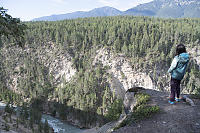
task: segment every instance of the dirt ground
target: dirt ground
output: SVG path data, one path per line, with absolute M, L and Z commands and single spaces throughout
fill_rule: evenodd
M 151 95 L 151 101 L 148 103 L 152 105 L 157 105 L 160 107 L 161 111 L 150 118 L 141 121 L 137 123 L 133 123 L 132 125 L 126 126 L 115 131 L 112 133 L 200 133 L 200 99 L 191 99 L 195 102 L 195 106 L 191 106 L 191 105 L 183 101 L 178 102 L 171 106 L 168 102 L 168 98 L 169 94 L 167 93 L 160 92 L 151 90 L 145 90 L 145 92 Z

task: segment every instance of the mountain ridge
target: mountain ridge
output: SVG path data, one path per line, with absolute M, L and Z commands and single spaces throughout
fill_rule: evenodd
M 115 16 L 123 14 L 121 13 L 123 12 L 115 8 L 107 6 L 103 6 L 105 7 L 95 8 L 89 11 L 78 11 L 70 13 L 63 14 L 57 15 L 53 15 L 41 17 L 33 19 L 33 21 L 54 21 L 68 19 L 82 18 L 89 17 L 107 16 Z
M 95 8 L 89 11 L 78 11 L 70 13 L 54 15 L 46 16 L 33 19 L 32 21 L 54 21 L 68 19 L 72 19 L 90 17 L 112 16 L 124 15 L 143 16 L 161 17 L 164 18 L 183 18 L 187 17 L 192 18 L 199 18 L 200 16 L 199 11 L 200 13 L 200 2 L 197 0 L 155 0 L 150 2 L 138 5 L 138 6 L 131 8 L 125 11 L 121 11 L 113 7 L 106 6 L 98 8 Z

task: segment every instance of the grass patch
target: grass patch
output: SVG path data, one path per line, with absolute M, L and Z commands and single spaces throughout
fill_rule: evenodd
M 148 94 L 142 93 L 138 93 L 140 94 L 136 94 L 136 96 L 135 96 L 137 100 L 136 106 L 134 108 L 132 113 L 128 115 L 126 119 L 118 126 L 114 128 L 114 130 L 118 129 L 127 125 L 129 125 L 134 122 L 138 122 L 144 119 L 149 118 L 154 114 L 160 111 L 160 110 L 159 106 L 151 106 L 147 105 L 147 103 L 150 99 L 150 96 Z

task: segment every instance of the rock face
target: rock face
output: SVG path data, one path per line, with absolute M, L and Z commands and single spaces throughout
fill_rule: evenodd
M 188 51 L 192 57 L 192 59 L 194 59 L 196 63 L 199 67 L 199 71 L 200 69 L 200 47 L 193 47 L 195 48 L 188 49 Z
M 126 115 L 133 111 L 134 106 L 136 106 L 137 100 L 135 97 L 135 93 L 136 94 L 142 90 L 146 90 L 144 88 L 140 87 L 135 87 L 128 89 L 125 94 L 123 103 L 124 107 L 124 110 Z
M 17 87 L 17 80 L 20 76 L 20 74 L 15 72 L 20 70 L 20 67 L 18 66 L 22 66 L 22 64 L 18 62 L 22 62 L 23 59 L 21 57 L 21 53 L 23 53 L 22 49 L 16 47 L 13 49 L 9 47 L 7 48 L 5 47 L 1 49 L 1 53 L 2 53 L 4 54 L 0 54 L 0 57 L 2 61 L 3 59 L 3 63 L 1 64 L 5 63 L 5 65 L 3 69 L 3 70 L 7 72 L 3 73 L 0 73 L 0 76 L 3 77 L 4 77 L 4 81 L 6 85 L 7 88 L 14 91 L 15 92 L 19 92 L 18 88 Z M 8 68 L 11 68 L 12 71 L 8 70 Z M 14 61 L 10 62 L 10 60 L 11 59 Z
M 18 87 L 19 79 L 20 78 L 25 76 L 21 73 L 21 68 L 24 68 L 24 64 L 25 60 L 31 60 L 37 64 L 39 64 L 45 68 L 48 73 L 46 74 L 51 75 L 52 75 L 53 79 L 53 81 L 52 79 L 54 85 L 59 85 L 64 82 L 69 82 L 75 74 L 77 70 L 73 68 L 71 60 L 72 60 L 71 56 L 66 52 L 59 50 L 58 46 L 55 46 L 52 42 L 48 42 L 47 44 L 42 46 L 34 47 L 33 48 L 29 46 L 24 49 L 23 49 L 16 47 L 7 48 L 3 48 L 2 53 L 4 53 L 2 58 L 8 60 L 9 67 L 6 79 L 6 81 L 8 88 L 15 91 L 15 92 L 22 93 Z M 10 59 L 12 59 L 12 62 L 9 62 Z M 29 58 L 25 57 L 27 56 L 31 56 Z M 12 69 L 13 71 L 10 70 Z
M 111 90 L 115 92 L 116 95 L 122 98 L 124 97 L 125 93 L 128 89 L 133 87 L 135 86 L 147 88 L 152 89 L 156 89 L 156 87 L 153 82 L 150 76 L 144 73 L 138 72 L 133 70 L 129 60 L 123 55 L 122 54 L 118 55 L 114 55 L 111 51 L 110 49 L 104 48 L 103 49 L 99 49 L 96 53 L 96 56 L 94 60 L 93 65 L 100 63 L 102 63 L 104 67 L 107 66 L 109 67 L 108 72 L 111 76 L 111 80 L 108 82 L 110 82 Z
M 152 72 L 148 74 L 133 69 L 130 63 L 131 61 L 127 59 L 125 55 L 121 54 L 113 54 L 113 52 L 108 48 L 102 48 L 97 51 L 94 59 L 93 64 L 94 65 L 99 63 L 108 68 L 107 72 L 109 73 L 111 77 L 109 81 L 111 90 L 115 92 L 115 94 L 121 98 L 123 98 L 125 94 L 126 91 L 130 88 L 137 86 L 137 87 L 141 87 L 149 89 L 166 91 L 170 91 L 170 87 L 169 83 L 170 81 L 170 77 L 166 70 L 162 69 L 162 65 L 158 65 L 156 69 L 156 73 L 157 81 L 155 78 L 153 81 L 152 76 L 153 76 Z M 199 67 L 199 71 L 200 69 L 200 48 L 198 47 L 194 47 L 190 49 L 188 48 L 187 50 L 191 57 L 190 61 L 192 62 L 194 61 Z M 192 93 L 184 86 L 182 86 L 182 93 L 186 93 L 187 94 Z M 153 70 L 149 70 L 149 72 L 151 71 Z M 159 82 L 159 78 L 161 79 Z
M 23 50 L 19 48 L 4 48 L 3 51 L 4 54 L 2 58 L 16 58 L 14 62 L 7 62 L 13 64 L 10 66 L 14 69 L 13 73 L 7 73 L 9 76 L 5 78 L 8 87 L 16 92 L 20 90 L 16 87 L 18 86 L 18 79 L 24 75 L 20 75 L 20 67 L 23 66 L 24 55 L 30 55 L 31 53 L 31 58 L 35 60 L 36 62 L 41 64 L 48 69 L 48 74 L 53 76 L 53 85 L 59 85 L 63 82 L 69 82 L 76 73 L 78 71 L 72 67 L 72 57 L 65 51 L 60 51 L 58 47 L 51 42 L 46 43 L 48 44 L 43 45 L 33 48 L 29 46 Z M 137 71 L 133 69 L 130 63 L 131 61 L 127 59 L 125 55 L 121 54 L 115 54 L 108 48 L 102 48 L 97 50 L 93 62 L 94 66 L 99 63 L 108 68 L 107 71 L 109 73 L 110 77 L 108 81 L 110 85 L 111 90 L 118 96 L 123 99 L 125 93 L 128 89 L 136 86 L 155 90 L 159 90 L 159 85 L 152 79 L 152 75 Z M 190 49 L 187 49 L 190 54 L 192 58 L 200 68 L 200 47 L 195 47 Z M 160 77 L 164 79 L 163 84 L 161 88 L 165 91 L 169 91 L 170 88 L 166 81 L 169 79 L 166 74 L 162 75 L 156 74 Z M 162 71 L 159 73 L 167 73 Z M 162 70 L 162 68 L 159 69 Z M 157 66 L 160 67 L 162 66 Z
M 40 53 L 38 54 L 37 55 L 40 63 L 41 61 L 48 69 L 49 67 L 49 74 L 52 74 L 55 80 L 55 82 L 53 83 L 57 84 L 61 82 L 62 82 L 63 78 L 66 82 L 69 82 L 74 75 L 75 75 L 76 71 L 77 70 L 72 67 L 72 61 L 71 63 L 72 58 L 70 56 L 67 52 L 61 51 L 55 46 L 54 45 L 53 43 L 49 42 L 48 45 L 43 46 L 41 50 L 40 48 L 37 53 Z
M 124 105 L 124 109 L 126 114 L 127 114 L 133 111 L 132 108 L 133 110 L 133 108 L 136 104 L 136 99 L 134 98 L 135 92 L 127 92 L 125 95 L 123 103 Z

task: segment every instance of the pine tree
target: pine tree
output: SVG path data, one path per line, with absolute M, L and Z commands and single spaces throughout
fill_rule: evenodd
M 44 128 L 44 133 L 49 133 L 49 127 L 47 119 L 45 119 Z
M 0 7 L 0 18 L 1 26 L 0 37 L 0 41 L 1 42 L 1 36 L 3 35 L 8 36 L 10 35 L 14 37 L 17 42 L 19 46 L 23 46 L 24 44 L 24 36 L 23 38 L 25 28 L 26 28 L 25 24 L 22 24 L 20 20 L 21 19 L 15 18 L 14 18 L 10 15 L 6 13 L 8 11 L 2 7 Z M 3 45 L 0 42 L 0 45 L 0 46 Z

